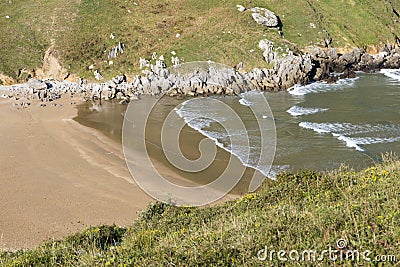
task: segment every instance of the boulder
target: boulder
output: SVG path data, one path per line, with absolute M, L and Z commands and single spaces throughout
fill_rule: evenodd
M 238 5 L 236 6 L 239 12 L 243 12 L 247 10 L 246 9 L 245 7 L 241 5 Z
M 95 70 L 93 74 L 94 74 L 94 77 L 98 80 L 104 79 L 103 78 L 103 77 L 99 71 L 97 70 Z
M 36 91 L 43 90 L 44 90 L 48 89 L 48 85 L 43 81 L 32 78 L 33 79 L 29 79 L 29 82 L 28 80 L 27 85 L 31 88 Z
M 267 27 L 274 28 L 278 28 L 280 23 L 280 22 L 279 18 L 275 15 L 275 13 L 265 8 L 256 7 L 251 9 L 253 19 L 259 24 Z

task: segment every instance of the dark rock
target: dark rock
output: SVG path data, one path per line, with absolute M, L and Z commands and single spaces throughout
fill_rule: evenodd
M 338 78 L 336 76 L 330 75 L 326 80 L 327 83 L 332 84 L 337 82 L 338 80 Z
M 117 76 L 113 78 L 112 79 L 111 81 L 118 85 L 119 84 L 120 84 L 127 81 L 126 76 L 124 75 L 120 75 L 122 76 Z
M 39 100 L 44 101 L 48 100 L 47 99 L 47 90 L 40 90 L 37 95 L 38 95 Z
M 347 70 L 339 76 L 340 79 L 353 78 L 357 77 L 356 76 L 356 73 L 354 71 L 350 70 Z

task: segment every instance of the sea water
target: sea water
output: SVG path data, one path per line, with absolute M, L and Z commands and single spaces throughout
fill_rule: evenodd
M 393 152 L 400 154 L 400 70 L 382 70 L 381 73 L 375 74 L 358 73 L 356 78 L 339 80 L 336 84 L 316 83 L 304 86 L 295 86 L 287 92 L 271 93 L 249 92 L 236 97 L 213 97 L 233 108 L 234 112 L 228 112 L 217 105 L 207 105 L 189 98 L 181 100 L 165 97 L 161 103 L 161 110 L 150 116 L 152 131 L 159 131 L 167 113 L 174 112 L 188 125 L 182 131 L 183 151 L 191 151 L 194 158 L 198 155 L 198 144 L 192 140 L 206 138 L 212 140 L 219 149 L 238 158 L 242 164 L 273 179 L 279 171 L 300 169 L 331 170 L 344 164 L 357 169 L 363 168 L 380 161 L 382 153 Z M 124 107 L 111 103 L 104 103 L 99 107 L 88 103 L 79 107 L 77 120 L 84 125 L 96 128 L 120 142 Z M 275 158 L 271 169 L 260 160 L 261 131 L 270 131 L 271 121 L 276 125 L 276 149 Z M 268 127 L 263 130 L 252 111 L 262 98 L 266 98 L 272 111 L 261 115 Z M 238 145 L 232 146 L 228 132 L 222 124 L 236 119 L 235 114 L 239 114 L 247 132 L 239 127 L 231 130 L 230 135 L 234 134 Z M 153 135 L 151 142 L 161 148 L 158 135 Z M 203 114 L 205 118 L 199 118 L 198 114 Z M 196 179 L 201 180 L 201 173 Z M 144 98 L 138 101 L 148 101 Z

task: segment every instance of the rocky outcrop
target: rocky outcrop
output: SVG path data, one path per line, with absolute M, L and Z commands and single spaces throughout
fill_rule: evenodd
M 338 54 L 334 48 L 332 48 L 326 51 L 319 48 L 315 48 L 310 52 L 316 64 L 320 66 L 324 66 L 326 73 L 336 72 L 341 73 L 346 72 L 359 71 L 370 72 L 382 69 L 383 68 L 400 68 L 400 50 L 392 45 L 387 45 L 377 54 L 368 54 L 365 50 L 356 48 L 349 52 L 344 54 Z
M 259 47 L 263 52 L 263 56 L 267 63 L 269 63 L 274 62 L 274 61 L 277 57 L 277 52 L 274 52 L 274 45 L 271 41 L 264 39 L 259 42 Z
M 11 93 L 8 97 L 15 95 L 36 97 L 45 102 L 53 101 L 67 92 L 72 95 L 78 93 L 86 99 L 117 100 L 123 105 L 134 99 L 138 99 L 141 95 L 155 95 L 166 94 L 172 96 L 188 96 L 233 95 L 242 93 L 250 90 L 273 91 L 287 90 L 297 84 L 304 85 L 312 82 L 324 80 L 331 83 L 335 82 L 340 78 L 350 78 L 355 76 L 354 71 L 362 71 L 369 72 L 379 70 L 383 68 L 400 68 L 400 49 L 394 46 L 387 45 L 377 54 L 368 54 L 362 49 L 355 49 L 342 55 L 334 48 L 323 49 L 316 47 L 309 49 L 307 53 L 294 53 L 288 49 L 285 53 L 278 53 L 274 47 L 274 43 L 263 39 L 258 45 L 263 51 L 264 60 L 268 63 L 269 68 L 256 68 L 249 72 L 240 72 L 236 69 L 205 61 L 203 65 L 192 65 L 192 71 L 188 71 L 179 65 L 167 70 L 164 65 L 156 66 L 150 70 L 144 70 L 142 75 L 136 76 L 132 82 L 128 82 L 125 75 L 118 76 L 104 83 L 88 83 L 80 78 L 76 83 L 65 81 L 31 79 L 25 84 L 6 87 Z
M 312 76 L 313 66 L 311 58 L 309 55 L 298 55 L 300 56 L 291 55 L 274 61 L 275 64 L 273 68 L 267 69 L 255 69 L 247 74 L 247 76 L 253 83 L 257 84 L 258 89 L 264 91 L 276 91 L 285 90 L 292 87 L 296 84 L 306 84 L 312 81 Z
M 295 54 L 287 50 L 287 54 L 280 55 L 275 51 L 273 42 L 266 40 L 262 40 L 259 44 L 260 49 L 262 49 L 264 58 L 268 64 L 274 66 L 267 69 L 256 69 L 248 73 L 248 77 L 257 84 L 261 90 L 285 90 L 297 84 L 304 85 L 311 82 L 320 81 L 335 82 L 340 78 L 351 78 L 355 77 L 355 71 L 362 71 L 369 72 L 379 70 L 382 68 L 400 68 L 400 49 L 394 46 L 388 45 L 381 49 L 380 53 L 371 55 L 365 52 L 365 50 L 356 48 L 346 54 L 339 54 L 335 48 L 325 49 L 314 47 L 304 54 Z
M 209 69 L 200 71 L 195 71 L 186 76 L 174 76 L 172 89 L 167 94 L 171 96 L 182 95 L 190 96 L 203 95 L 233 95 L 256 89 L 256 87 L 248 81 L 246 77 L 232 68 L 217 68 L 212 66 Z
M 379 54 L 371 55 L 366 53 L 362 53 L 361 58 L 358 62 L 356 69 L 366 71 L 368 72 L 383 68 L 391 68 L 391 69 L 400 67 L 400 48 L 393 49 L 392 47 L 388 48 L 387 46 L 381 50 Z
M 259 24 L 270 28 L 279 28 L 280 26 L 280 22 L 279 18 L 275 15 L 275 13 L 265 8 L 256 7 L 251 9 L 249 9 L 251 10 L 253 19 Z

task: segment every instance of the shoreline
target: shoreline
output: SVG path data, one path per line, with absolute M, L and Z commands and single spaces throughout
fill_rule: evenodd
M 137 218 L 137 212 L 146 207 L 152 200 L 134 183 L 126 166 L 121 145 L 92 128 L 86 127 L 73 120 L 77 113 L 76 105 L 86 99 L 120 100 L 120 104 L 126 104 L 142 95 L 156 95 L 168 92 L 173 96 L 192 96 L 213 94 L 232 95 L 244 92 L 250 88 L 262 91 L 275 91 L 270 81 L 279 74 L 271 75 L 276 69 L 254 69 L 251 75 L 241 73 L 235 69 L 223 68 L 214 73 L 208 64 L 203 73 L 190 72 L 189 77 L 174 76 L 163 68 L 144 77 L 138 76 L 133 83 L 128 83 L 125 76 L 119 76 L 106 83 L 87 84 L 81 80 L 76 83 L 50 80 L 43 81 L 34 79 L 26 84 L 10 86 L 0 86 L 0 120 L 0 146 L 3 150 L 0 154 L 0 181 L 2 185 L 0 189 L 0 199 L 2 214 L 0 221 L 0 249 L 31 248 L 50 238 L 58 239 L 92 225 L 111 224 L 127 225 Z M 319 71 L 313 70 L 297 72 L 301 83 L 310 82 L 308 73 L 318 74 L 322 81 L 343 65 L 337 65 L 339 61 L 354 62 L 342 70 L 347 79 L 353 71 L 369 69 L 359 69 L 364 59 L 372 62 L 364 67 L 373 66 L 376 59 L 384 67 L 382 59 L 390 52 L 383 52 L 372 58 L 356 49 L 351 52 L 338 56 L 336 61 L 329 61 L 332 57 L 320 50 L 313 54 L 299 55 L 291 54 L 284 58 L 276 59 L 274 53 L 272 59 L 285 65 L 291 59 L 297 59 L 295 66 L 302 70 L 305 64 L 320 58 Z M 400 57 L 399 48 L 395 48 L 390 61 Z M 169 92 L 169 88 L 178 84 L 182 86 Z M 218 82 L 216 87 L 210 86 L 210 81 Z M 298 81 L 297 78 L 290 80 L 288 85 Z M 269 58 L 270 53 L 265 53 L 265 59 Z M 191 79 L 198 77 L 206 79 Z M 264 51 L 273 51 L 269 48 Z
M 251 90 L 266 91 L 287 91 L 297 85 L 306 85 L 316 82 L 336 83 L 339 79 L 354 78 L 358 70 L 368 73 L 378 72 L 384 69 L 400 69 L 400 46 L 393 44 L 387 44 L 381 48 L 377 54 L 368 54 L 365 49 L 355 48 L 349 52 L 341 54 L 340 49 L 332 48 L 308 47 L 307 50 L 294 52 L 288 49 L 281 54 L 282 48 L 274 46 L 274 42 L 264 39 L 259 42 L 259 47 L 263 52 L 264 61 L 268 67 L 255 68 L 248 72 L 243 71 L 241 66 L 230 67 L 214 62 L 191 62 L 168 68 L 164 65 L 145 64 L 141 74 L 135 76 L 132 81 L 128 81 L 125 74 L 115 77 L 108 81 L 99 80 L 94 83 L 80 78 L 75 82 L 51 79 L 39 80 L 33 77 L 23 84 L 17 84 L 0 87 L 10 91 L 10 95 L 2 95 L 3 98 L 17 98 L 21 96 L 28 99 L 37 98 L 45 102 L 52 101 L 60 98 L 62 94 L 79 95 L 86 100 L 117 100 L 121 104 L 127 104 L 131 101 L 139 99 L 142 95 L 167 95 L 179 98 L 186 97 L 217 95 L 237 95 Z
M 11 99 L 0 99 L 0 120 L 6 123 L 0 124 L 0 146 L 3 150 L 0 154 L 0 182 L 2 186 L 0 190 L 1 215 L 0 220 L 0 251 L 9 251 L 33 248 L 47 240 L 56 240 L 78 232 L 91 226 L 115 224 L 119 226 L 130 226 L 138 217 L 138 213 L 146 208 L 154 199 L 150 197 L 136 184 L 127 167 L 122 149 L 122 144 L 107 136 L 99 130 L 79 123 L 74 119 L 78 113 L 77 106 L 83 102 L 80 97 L 64 96 L 42 107 L 43 102 L 37 99 L 30 100 L 30 106 L 18 105 Z M 196 186 L 198 183 L 186 179 L 160 162 L 158 158 L 152 158 L 157 167 L 175 183 L 185 186 Z M 211 205 L 233 199 L 237 195 L 230 193 Z M 0 95 L 5 91 L 0 90 Z
M 0 226 L 0 250 L 9 250 L 21 248 L 32 248 L 46 240 L 61 238 L 93 225 L 108 224 L 129 225 L 137 218 L 137 214 L 152 201 L 132 180 L 126 166 L 120 145 L 93 129 L 81 125 L 72 119 L 77 113 L 76 104 L 80 99 L 64 97 L 55 101 L 56 105 L 43 108 L 37 100 L 32 101 L 32 105 L 27 108 L 12 106 L 12 101 L 0 99 L 0 132 L 0 146 L 3 150 L 0 154 L 0 199 L 1 207 Z

